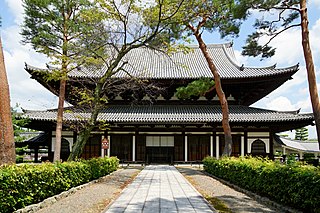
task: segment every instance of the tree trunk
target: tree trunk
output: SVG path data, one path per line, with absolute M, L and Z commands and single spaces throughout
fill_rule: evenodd
M 64 103 L 65 97 L 66 81 L 64 76 L 60 81 L 59 95 L 58 108 L 57 116 L 56 133 L 56 138 L 54 152 L 54 157 L 53 161 L 60 161 L 61 145 L 62 136 L 63 118 Z
M 100 104 L 100 97 L 102 93 L 102 84 L 101 82 L 96 85 L 94 99 L 94 106 L 92 110 L 91 116 L 88 122 L 88 123 L 85 127 L 80 133 L 75 143 L 72 148 L 72 151 L 69 156 L 68 161 L 73 161 L 79 158 L 80 158 L 81 155 L 83 151 L 83 149 L 88 140 L 90 136 L 91 131 L 94 129 L 101 107 L 99 106 Z
M 14 164 L 16 160 L 15 157 L 15 152 L 14 135 L 13 128 L 11 111 L 10 106 L 10 101 L 9 88 L 4 61 L 4 56 L 3 54 L 1 38 L 0 39 L 0 165 L 5 164 Z
M 73 161 L 80 158 L 81 155 L 83 151 L 83 149 L 86 143 L 89 139 L 91 131 L 92 131 L 94 126 L 89 126 L 91 127 L 88 127 L 82 131 L 80 133 L 78 136 L 76 141 L 72 148 L 72 152 L 70 154 L 68 158 L 68 161 Z
M 308 20 L 307 7 L 306 0 L 302 0 L 300 1 L 300 5 L 302 36 L 302 43 L 304 55 L 306 66 L 308 82 L 309 86 L 309 90 L 311 101 L 314 116 L 316 127 L 318 143 L 320 148 L 320 106 L 317 86 L 316 79 L 315 70 L 309 39 Z
M 60 83 L 59 94 L 58 109 L 57 116 L 56 133 L 56 137 L 54 153 L 54 157 L 53 161 L 60 161 L 61 157 L 60 155 L 61 153 L 62 130 L 63 126 L 63 115 L 64 107 L 65 95 L 67 79 L 68 67 L 67 63 L 68 51 L 67 44 L 68 46 L 68 25 L 69 15 L 67 14 L 63 11 L 64 21 L 63 36 L 62 55 L 61 72 Z
M 221 83 L 220 76 L 218 72 L 216 67 L 213 62 L 212 59 L 207 50 L 206 44 L 204 42 L 201 37 L 201 34 L 197 33 L 194 33 L 195 36 L 198 42 L 200 48 L 203 54 L 214 77 L 216 91 L 221 105 L 223 118 L 222 119 L 222 126 L 224 131 L 225 141 L 225 145 L 224 150 L 222 155 L 225 156 L 230 156 L 232 152 L 232 140 L 231 129 L 229 123 L 229 114 L 228 103 L 222 88 Z

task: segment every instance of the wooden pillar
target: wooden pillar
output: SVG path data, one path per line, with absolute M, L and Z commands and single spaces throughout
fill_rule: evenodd
M 246 128 L 244 131 L 244 155 L 247 155 L 248 153 L 248 132 Z
M 111 143 L 111 139 L 110 135 L 106 136 L 108 137 L 109 144 L 109 148 L 107 150 L 107 156 L 110 157 Z
M 105 157 L 105 151 L 101 146 L 101 156 L 102 158 Z M 104 138 L 104 135 L 101 136 L 101 142 Z
M 52 144 L 52 140 L 53 136 L 52 131 L 50 131 L 48 145 L 48 157 L 49 161 L 53 162 L 51 161 L 53 161 L 53 157 Z
M 219 149 L 220 151 L 219 147 L 220 149 L 219 140 L 219 136 L 216 136 L 216 159 L 219 159 L 219 154 L 220 156 Z
M 136 157 L 136 136 L 135 135 L 131 136 L 133 137 L 132 140 L 133 145 L 132 146 L 132 161 L 135 161 Z
M 188 160 L 188 137 L 186 134 L 184 137 L 185 151 L 184 156 L 185 154 L 184 158 L 186 163 Z
M 303 152 L 299 152 L 299 160 L 303 160 Z
M 36 146 L 34 149 L 34 153 L 35 151 L 34 156 L 35 160 L 33 161 L 36 163 L 38 163 L 38 156 L 39 150 L 39 146 Z
M 213 148 L 214 144 L 213 141 L 214 143 L 214 138 L 213 137 L 215 136 L 211 135 L 210 136 L 210 156 L 213 157 Z
M 274 160 L 274 150 L 273 135 L 275 135 L 271 132 L 268 134 L 270 134 L 269 141 L 269 158 L 273 160 Z
M 245 154 L 245 144 L 244 135 L 241 135 L 241 156 L 243 157 Z

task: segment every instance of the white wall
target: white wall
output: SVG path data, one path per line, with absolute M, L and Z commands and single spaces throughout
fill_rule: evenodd
M 70 150 L 72 150 L 73 142 L 74 142 L 73 135 L 74 133 L 71 131 L 62 131 L 62 137 L 66 139 L 67 141 L 68 139 L 69 145 Z M 52 131 L 51 149 L 52 152 L 54 152 L 55 145 L 56 139 L 55 134 L 56 136 L 56 131 Z
M 248 140 L 247 145 L 248 149 L 248 153 L 251 153 L 251 146 L 254 141 L 258 139 L 264 142 L 266 147 L 266 153 L 270 153 L 270 147 L 269 132 L 248 132 Z M 266 138 L 267 137 L 269 138 Z

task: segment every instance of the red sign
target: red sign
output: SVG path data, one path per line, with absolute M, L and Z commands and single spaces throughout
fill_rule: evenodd
M 101 141 L 102 149 L 109 149 L 109 142 L 107 138 L 105 138 Z

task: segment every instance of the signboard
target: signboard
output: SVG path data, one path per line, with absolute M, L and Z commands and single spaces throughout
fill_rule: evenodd
M 102 149 L 109 149 L 109 142 L 107 138 L 106 137 L 101 141 L 101 145 Z

